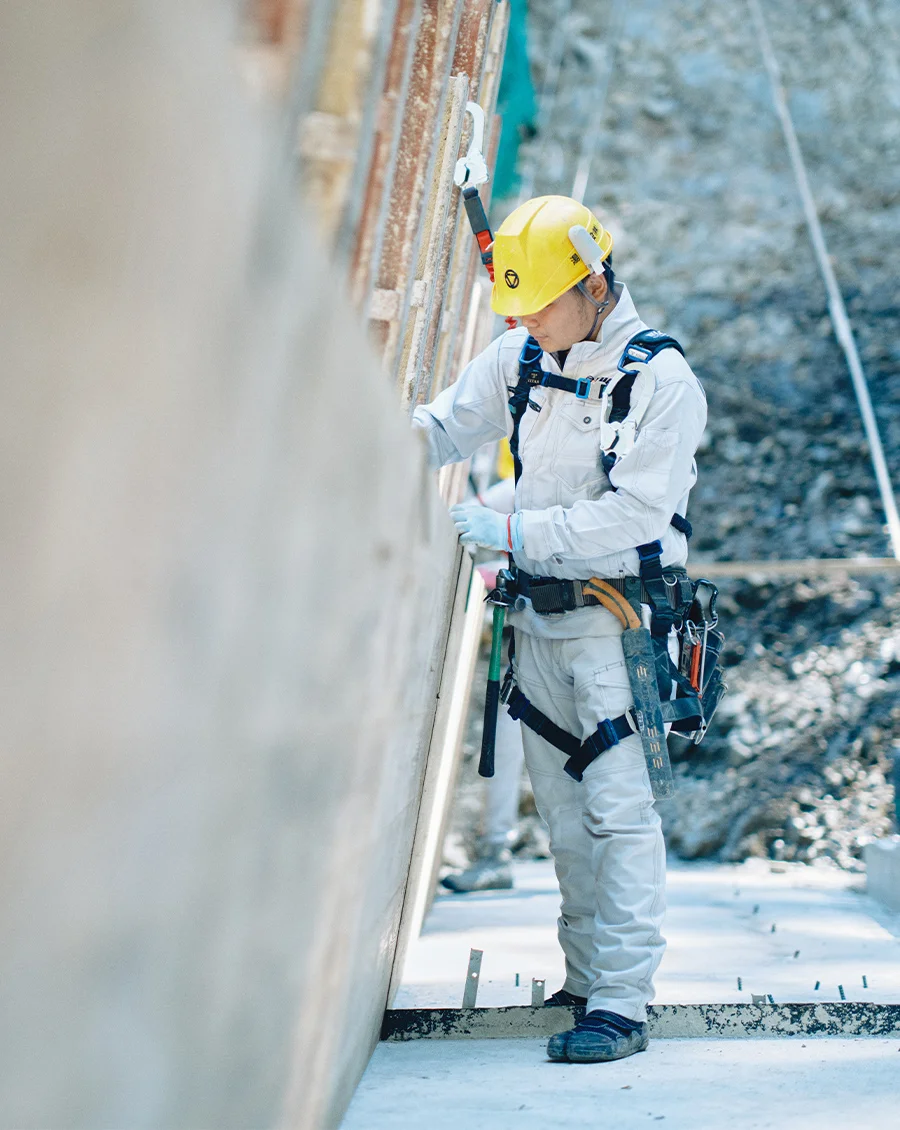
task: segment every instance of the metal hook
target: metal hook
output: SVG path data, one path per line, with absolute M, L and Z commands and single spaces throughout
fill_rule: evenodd
M 460 187 L 475 187 L 489 181 L 489 173 L 483 153 L 485 118 L 483 109 L 476 102 L 467 102 L 466 111 L 473 118 L 473 135 L 466 155 L 457 161 L 454 173 L 454 183 Z

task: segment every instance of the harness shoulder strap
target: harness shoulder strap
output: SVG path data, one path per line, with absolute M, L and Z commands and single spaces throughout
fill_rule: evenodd
M 542 350 L 536 339 L 529 335 L 523 345 L 520 353 L 518 367 L 518 381 L 509 398 L 508 405 L 513 421 L 512 433 L 509 441 L 514 467 L 514 482 L 518 483 L 522 473 L 522 466 L 519 450 L 519 430 L 521 421 L 527 409 L 531 388 L 540 383 Z
M 633 336 L 626 345 L 618 365 L 619 370 L 626 374 L 629 370 L 629 363 L 647 363 L 663 350 L 669 348 L 674 348 L 684 357 L 684 351 L 679 342 L 671 336 L 652 329 L 641 331 Z
M 618 380 L 611 393 L 611 409 L 609 420 L 613 423 L 620 423 L 626 419 L 630 410 L 631 393 L 637 376 L 637 371 L 628 367 L 635 363 L 646 364 L 664 349 L 674 348 L 684 356 L 684 351 L 676 339 L 659 331 L 650 329 L 641 331 L 630 339 L 625 348 L 618 364 L 619 371 L 625 376 Z
M 581 398 L 587 398 L 590 392 L 591 380 L 586 378 L 577 380 L 541 370 L 543 350 L 535 338 L 529 335 L 523 345 L 519 358 L 518 382 L 511 394 L 508 402 L 513 421 L 513 426 L 510 447 L 513 458 L 516 483 L 522 474 L 522 465 L 519 453 L 519 427 L 528 405 L 531 388 L 541 386 L 560 389 Z M 628 341 L 617 367 L 623 374 L 611 390 L 610 423 L 624 423 L 631 410 L 631 395 L 638 372 L 628 365 L 646 364 L 661 351 L 668 348 L 675 348 L 684 356 L 684 350 L 675 338 L 650 328 L 636 334 Z M 609 459 L 604 456 L 604 467 Z

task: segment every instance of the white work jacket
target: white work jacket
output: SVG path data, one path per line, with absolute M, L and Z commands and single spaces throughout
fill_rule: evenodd
M 534 387 L 519 428 L 519 451 L 523 468 L 515 493 L 515 510 L 522 513 L 523 550 L 515 553 L 516 565 L 530 574 L 567 579 L 614 578 L 639 575 L 638 545 L 661 540 L 664 565 L 685 565 L 688 540 L 669 523 L 673 514 L 686 515 L 689 492 L 697 478 L 694 456 L 707 420 L 704 390 L 683 357 L 673 348 L 662 350 L 649 364 L 656 386 L 631 451 L 622 457 L 607 477 L 600 459 L 600 401 L 593 395 L 585 401 L 564 390 Z M 518 381 L 518 358 L 528 331 L 521 327 L 501 335 L 467 366 L 456 383 L 441 392 L 431 404 L 416 409 L 413 422 L 426 433 L 431 464 L 436 467 L 469 458 L 479 446 L 512 435 L 512 417 L 507 403 Z M 542 354 L 541 367 L 572 378 L 616 376 L 625 345 L 638 332 L 648 328 L 638 315 L 626 287 L 616 283 L 617 304 L 602 324 L 600 341 L 577 343 L 568 354 L 562 371 L 551 354 Z M 538 616 L 530 610 L 514 617 L 513 622 L 535 635 L 559 638 L 612 634 L 614 617 L 603 609 L 585 608 L 554 616 Z

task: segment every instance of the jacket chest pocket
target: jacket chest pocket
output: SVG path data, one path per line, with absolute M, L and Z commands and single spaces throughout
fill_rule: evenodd
M 567 403 L 559 409 L 552 464 L 553 473 L 571 490 L 581 490 L 605 482 L 607 477 L 602 465 L 601 433 L 602 417 L 599 403 L 589 401 L 578 401 L 573 398 L 574 403 Z

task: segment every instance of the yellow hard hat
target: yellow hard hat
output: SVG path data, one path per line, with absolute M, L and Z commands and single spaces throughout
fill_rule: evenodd
M 493 262 L 495 277 L 491 299 L 492 310 L 503 316 L 521 317 L 537 313 L 595 270 L 612 251 L 613 239 L 589 209 L 572 198 L 561 196 L 544 196 L 531 199 L 516 208 L 497 230 L 493 245 Z

